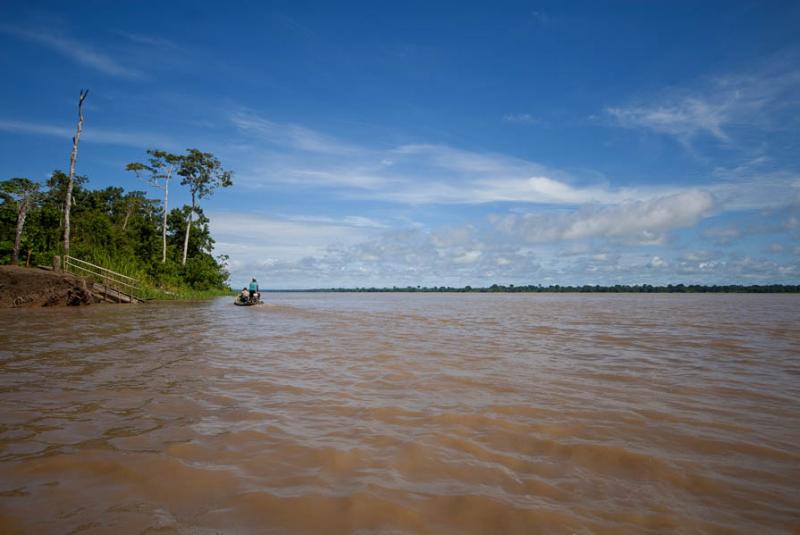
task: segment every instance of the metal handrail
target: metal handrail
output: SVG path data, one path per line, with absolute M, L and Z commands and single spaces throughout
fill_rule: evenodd
M 137 279 L 113 271 L 109 269 L 103 267 L 80 259 L 70 256 L 65 256 L 65 263 L 70 260 L 76 262 L 80 263 L 85 264 L 99 270 L 108 272 L 116 276 L 137 282 Z
M 99 277 L 104 281 L 110 282 L 136 290 L 142 289 L 140 287 L 133 285 L 123 281 L 118 280 L 106 275 L 96 273 L 86 268 L 70 263 L 68 263 L 69 266 L 86 272 L 91 275 L 94 275 Z
M 65 256 L 64 263 L 65 272 L 71 268 L 85 272 L 92 276 L 100 278 L 102 282 L 103 286 L 109 287 L 111 283 L 129 289 L 130 297 L 139 299 L 134 293 L 142 290 L 138 285 L 139 281 L 135 278 L 124 275 L 80 259 L 69 256 Z M 112 286 L 112 289 L 116 291 L 118 295 L 122 293 L 119 289 Z M 77 263 L 88 265 L 93 269 L 86 268 Z M 123 278 L 133 282 L 133 284 L 119 279 Z

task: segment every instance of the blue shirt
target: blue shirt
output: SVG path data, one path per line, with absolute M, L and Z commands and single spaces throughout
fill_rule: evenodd
M 258 290 L 258 286 L 257 282 L 254 281 L 250 283 L 249 287 L 249 291 L 252 292 L 257 292 Z

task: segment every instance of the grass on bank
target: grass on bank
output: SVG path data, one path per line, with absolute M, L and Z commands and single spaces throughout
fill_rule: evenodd
M 81 255 L 81 259 L 117 273 L 130 277 L 138 281 L 138 291 L 134 292 L 136 297 L 146 300 L 200 300 L 223 296 L 232 296 L 236 293 L 227 286 L 209 286 L 201 283 L 198 287 L 193 287 L 185 282 L 184 278 L 183 267 L 171 260 L 163 264 L 157 264 L 149 269 L 132 259 L 111 255 L 102 250 L 92 250 Z
M 203 300 L 226 296 L 235 296 L 236 292 L 229 288 L 217 289 L 197 290 L 184 287 L 177 288 L 173 290 L 163 290 L 156 288 L 146 286 L 142 286 L 136 294 L 136 296 L 144 300 Z

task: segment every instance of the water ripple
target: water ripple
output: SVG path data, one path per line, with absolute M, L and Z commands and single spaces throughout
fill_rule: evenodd
M 278 294 L 261 308 L 232 307 L 227 298 L 211 302 L 0 312 L 0 532 L 63 533 L 167 532 L 384 533 L 555 533 L 684 532 L 788 533 L 800 528 L 800 332 L 800 300 L 795 296 L 747 295 L 536 295 Z

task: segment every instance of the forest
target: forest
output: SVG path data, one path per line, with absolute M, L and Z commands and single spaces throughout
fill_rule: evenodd
M 415 286 L 399 287 L 339 288 L 316 289 L 306 290 L 279 290 L 283 292 L 303 291 L 318 292 L 439 292 L 462 293 L 800 293 L 800 285 L 769 284 L 765 285 L 758 285 L 714 284 L 710 285 L 694 284 L 680 284 L 656 285 L 645 284 L 604 286 L 596 285 L 551 285 L 547 286 L 537 285 L 502 285 L 494 284 L 488 287 L 474 287 L 470 286 L 460 287 L 429 287 Z
M 27 266 L 51 266 L 55 255 L 64 255 L 65 242 L 69 255 L 136 278 L 147 287 L 169 296 L 184 296 L 227 291 L 226 256 L 214 256 L 214 242 L 209 230 L 209 221 L 199 202 L 211 196 L 217 188 L 232 186 L 231 172 L 224 170 L 214 155 L 189 148 L 183 156 L 149 149 L 145 161 L 128 163 L 126 169 L 141 179 L 144 189 L 151 186 L 159 189 L 155 199 L 144 190 L 126 191 L 122 187 L 89 188 L 89 177 L 75 175 L 69 188 L 69 175 L 60 170 L 54 170 L 44 184 L 19 176 L 0 181 L 0 264 L 12 263 Z M 192 199 L 191 205 L 168 209 L 168 196 L 171 182 L 187 187 Z M 64 239 L 66 225 L 69 240 Z

